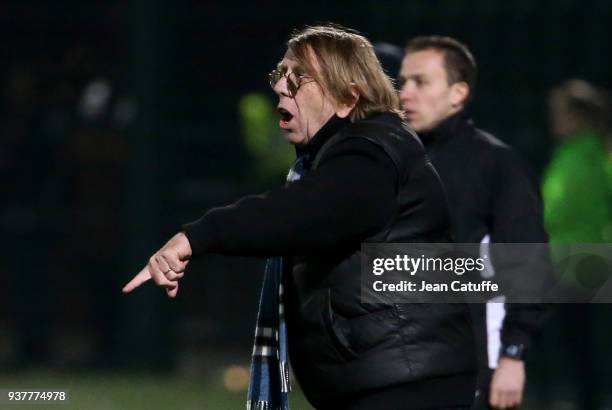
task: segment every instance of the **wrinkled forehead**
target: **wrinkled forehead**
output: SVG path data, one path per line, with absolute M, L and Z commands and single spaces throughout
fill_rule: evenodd
M 298 71 L 303 71 L 304 69 L 303 65 L 298 61 L 297 61 L 293 55 L 288 55 L 289 53 L 288 51 L 281 60 L 277 64 L 277 70 L 283 72 L 291 71 L 289 72 Z
M 315 53 L 311 46 L 306 45 L 304 49 L 304 55 L 299 57 L 294 53 L 292 49 L 287 49 L 283 58 L 277 65 L 277 69 L 284 72 L 289 71 L 294 71 L 303 73 L 307 73 L 314 76 L 321 70 Z

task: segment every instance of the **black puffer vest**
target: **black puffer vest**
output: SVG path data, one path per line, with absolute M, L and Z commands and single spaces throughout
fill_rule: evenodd
M 457 376 L 466 386 L 473 382 L 477 364 L 473 336 L 467 305 L 461 304 L 364 304 L 360 303 L 361 287 L 361 242 L 450 242 L 450 222 L 445 196 L 437 174 L 428 160 L 420 140 L 396 114 L 386 113 L 346 126 L 323 145 L 312 164 L 315 170 L 328 147 L 346 138 L 363 138 L 383 149 L 395 166 L 398 176 L 396 210 L 383 230 L 357 240 L 353 239 L 318 254 L 295 255 L 287 265 L 284 277 L 285 301 L 291 365 L 308 399 L 319 409 L 332 402 L 342 402 L 372 390 L 403 384 Z

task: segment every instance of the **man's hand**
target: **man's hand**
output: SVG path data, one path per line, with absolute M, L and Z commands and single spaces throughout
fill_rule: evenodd
M 525 381 L 525 366 L 524 361 L 505 357 L 500 357 L 497 368 L 493 374 L 490 389 L 490 396 L 489 403 L 493 408 L 502 410 L 512 408 L 521 404 L 522 400 Z
M 174 298 L 178 292 L 178 280 L 182 278 L 186 267 L 192 255 L 192 250 L 189 242 L 184 233 L 180 232 L 172 238 L 158 251 L 150 258 L 146 266 L 128 283 L 123 288 L 123 293 L 128 293 L 152 278 L 159 287 L 165 288 L 169 297 Z

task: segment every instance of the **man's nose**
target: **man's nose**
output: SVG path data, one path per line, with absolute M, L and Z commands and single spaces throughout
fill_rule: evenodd
M 276 94 L 280 97 L 281 96 L 289 97 L 289 95 L 287 87 L 287 78 L 284 76 L 278 80 L 273 89 Z

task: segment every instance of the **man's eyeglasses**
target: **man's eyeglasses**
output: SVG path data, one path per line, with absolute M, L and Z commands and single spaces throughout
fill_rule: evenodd
M 310 82 L 315 81 L 311 76 L 305 75 L 297 75 L 293 72 L 289 73 L 284 73 L 280 70 L 276 69 L 269 73 L 269 81 L 270 85 L 273 89 L 281 78 L 286 77 L 287 88 L 288 94 L 290 98 L 294 98 L 298 91 L 301 86 Z

